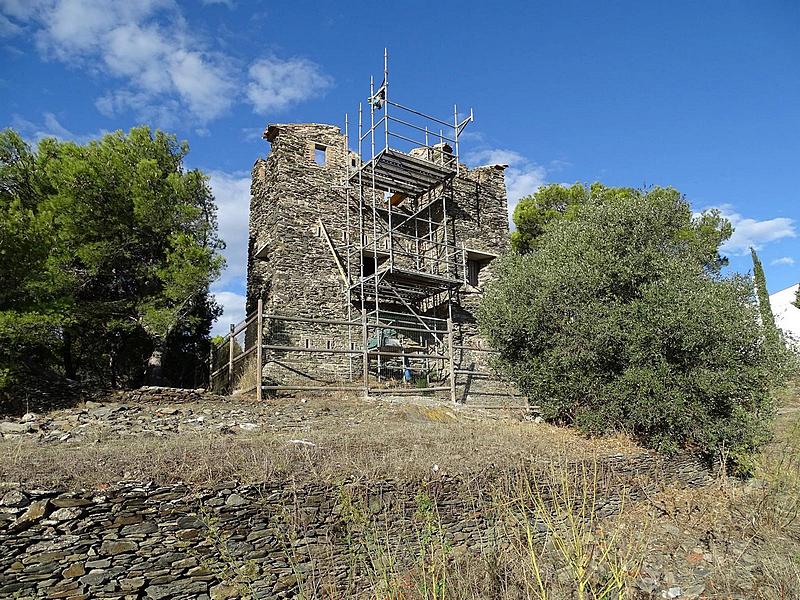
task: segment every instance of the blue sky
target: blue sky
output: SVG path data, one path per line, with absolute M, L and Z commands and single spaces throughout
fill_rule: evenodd
M 220 221 L 229 267 L 214 291 L 227 309 L 219 328 L 242 317 L 250 166 L 270 148 L 259 136 L 270 122 L 329 122 L 341 125 L 368 93 L 369 76 L 381 74 L 383 47 L 389 47 L 392 98 L 445 117 L 453 107 L 474 108 L 476 120 L 461 150 L 468 160 L 508 162 L 508 188 L 512 202 L 546 182 L 600 181 L 608 185 L 670 185 L 684 192 L 696 210 L 718 206 L 738 228 L 726 249 L 733 270 L 750 270 L 749 245 L 759 248 L 771 293 L 799 281 L 800 249 L 797 202 L 800 149 L 800 2 L 655 2 L 405 2 L 399 3 L 194 1 L 0 0 L 0 126 L 12 126 L 33 142 L 47 135 L 84 141 L 103 132 L 145 123 L 170 130 L 190 142 L 189 166 L 207 170 L 220 207 Z

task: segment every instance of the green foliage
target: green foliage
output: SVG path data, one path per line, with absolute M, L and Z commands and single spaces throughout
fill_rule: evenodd
M 164 133 L 140 126 L 127 133 L 119 131 L 84 145 L 45 138 L 33 150 L 12 129 L 0 132 L 0 356 L 2 372 L 18 372 L 26 362 L 60 372 L 68 378 L 96 379 L 112 386 L 141 380 L 145 360 L 155 350 L 166 352 L 166 360 L 193 355 L 195 368 L 206 358 L 209 325 L 219 309 L 209 298 L 208 287 L 222 267 L 213 198 L 203 173 L 185 170 L 182 163 L 189 146 Z
M 682 226 L 670 230 L 674 242 L 680 242 L 710 270 L 716 272 L 727 263 L 727 259 L 719 254 L 719 246 L 733 234 L 732 226 L 715 208 L 694 216 L 689 206 L 678 191 L 671 188 L 656 188 L 646 191 L 629 188 L 614 188 L 595 183 L 590 186 L 577 184 L 567 187 L 556 184 L 543 186 L 531 196 L 522 199 L 514 210 L 513 217 L 516 229 L 512 234 L 512 246 L 518 253 L 534 252 L 549 224 L 562 220 L 575 220 L 585 207 L 600 204 L 612 204 L 638 202 L 643 206 L 649 203 L 675 203 L 675 218 L 680 219 Z
M 670 452 L 685 446 L 708 454 L 723 452 L 744 469 L 756 448 L 768 438 L 773 409 L 769 386 L 778 381 L 783 363 L 777 347 L 767 344 L 760 325 L 751 279 L 742 277 L 722 278 L 717 274 L 719 245 L 731 228 L 715 214 L 697 219 L 676 190 L 656 188 L 646 192 L 595 195 L 593 185 L 591 197 L 569 218 L 553 219 L 536 239 L 536 252 L 514 253 L 500 260 L 495 279 L 481 304 L 479 319 L 482 332 L 500 353 L 497 364 L 552 421 L 574 424 L 590 433 L 626 430 L 653 447 Z
M 761 319 L 764 329 L 772 334 L 776 331 L 776 326 L 769 299 L 764 271 L 762 264 L 757 254 L 755 248 L 750 248 L 753 265 L 753 280 Z
M 540 187 L 532 196 L 521 199 L 515 208 L 513 215 L 513 219 L 516 229 L 512 234 L 511 240 L 513 248 L 519 252 L 527 252 L 535 249 L 537 240 L 544 232 L 546 227 L 551 221 L 561 218 L 573 218 L 581 206 L 585 205 L 591 197 L 591 190 L 581 184 L 577 184 L 567 187 L 555 184 Z

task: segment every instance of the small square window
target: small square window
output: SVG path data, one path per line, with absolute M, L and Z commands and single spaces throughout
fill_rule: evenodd
M 322 145 L 315 144 L 314 149 L 314 159 L 317 165 L 321 166 L 325 166 L 326 162 L 326 147 Z

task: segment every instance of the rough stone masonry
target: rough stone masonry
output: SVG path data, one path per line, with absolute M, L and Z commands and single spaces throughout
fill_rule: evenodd
M 491 491 L 507 474 L 498 472 L 465 480 L 444 476 L 426 482 L 368 481 L 347 480 L 340 484 L 312 483 L 296 486 L 279 481 L 247 486 L 227 481 L 202 490 L 179 484 L 158 486 L 151 483 L 122 482 L 101 490 L 64 491 L 0 488 L 0 597 L 130 600 L 260 598 L 296 598 L 301 589 L 310 589 L 324 582 L 330 597 L 345 597 L 347 592 L 367 588 L 372 581 L 360 566 L 383 547 L 382 537 L 370 543 L 370 527 L 391 539 L 398 566 L 411 566 L 420 549 L 420 493 L 430 498 L 448 544 L 465 551 L 497 553 L 500 522 Z M 668 460 L 648 452 L 633 457 L 611 456 L 598 466 L 602 481 L 616 482 L 597 500 L 598 515 L 616 514 L 624 502 L 615 487 L 625 481 L 633 500 L 653 493 L 669 482 L 683 482 L 692 487 L 707 484 L 711 475 L 697 458 L 686 456 Z
M 258 299 L 262 299 L 267 313 L 319 319 L 342 320 L 359 316 L 358 310 L 348 312 L 348 296 L 331 244 L 339 255 L 346 257 L 347 213 L 349 208 L 344 189 L 348 167 L 354 167 L 359 159 L 346 148 L 346 139 L 338 127 L 324 124 L 271 124 L 263 135 L 272 145 L 268 156 L 257 160 L 252 171 L 247 288 L 247 315 L 256 312 Z M 454 343 L 455 347 L 485 348 L 477 333 L 476 311 L 482 292 L 491 275 L 490 260 L 507 249 L 509 228 L 504 173 L 506 165 L 490 165 L 470 168 L 460 164 L 452 183 L 452 198 L 446 207 L 451 222 L 450 243 L 464 250 L 465 260 L 477 276 L 457 289 L 453 298 Z M 265 384 L 337 385 L 361 375 L 345 354 L 326 355 L 275 351 L 265 354 Z M 267 321 L 264 327 L 265 343 L 279 346 L 350 349 L 362 345 L 345 326 Z M 464 371 L 489 372 L 488 353 L 459 348 L 455 356 L 458 400 L 483 404 L 487 400 L 479 396 L 508 392 L 508 386 L 492 378 L 472 376 Z

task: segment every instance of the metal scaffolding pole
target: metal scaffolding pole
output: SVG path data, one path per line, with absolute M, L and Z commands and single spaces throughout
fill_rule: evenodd
M 357 162 L 353 170 L 348 160 L 345 183 L 348 211 L 346 219 L 348 322 L 355 307 L 361 311 L 363 379 L 365 393 L 370 393 L 370 359 L 376 360 L 378 381 L 393 379 L 400 355 L 402 370 L 412 373 L 423 373 L 430 382 L 431 368 L 449 370 L 451 398 L 455 395 L 455 378 L 452 313 L 452 290 L 463 284 L 465 273 L 458 274 L 465 259 L 463 245 L 459 245 L 450 229 L 449 203 L 453 193 L 452 179 L 458 174 L 460 133 L 470 118 L 459 124 L 457 108 L 454 104 L 452 124 L 392 100 L 389 95 L 388 51 L 384 51 L 383 80 L 376 89 L 375 78 L 370 77 L 369 124 L 364 121 L 363 104 L 359 104 Z M 425 313 L 429 310 L 441 311 L 447 302 L 448 337 L 434 333 L 440 326 L 429 326 Z M 385 351 L 386 333 L 394 329 L 394 343 L 405 349 L 398 353 Z M 345 118 L 345 156 L 349 150 L 349 120 Z M 351 198 L 355 203 L 353 216 L 349 212 Z M 430 136 L 431 129 L 439 131 L 438 138 Z M 383 139 L 382 149 L 376 138 L 379 134 Z M 416 349 L 424 349 L 424 360 Z M 358 273 L 358 282 L 353 280 L 353 273 Z M 350 361 L 351 380 L 353 370 L 351 354 Z M 352 331 L 348 339 L 352 347 Z

